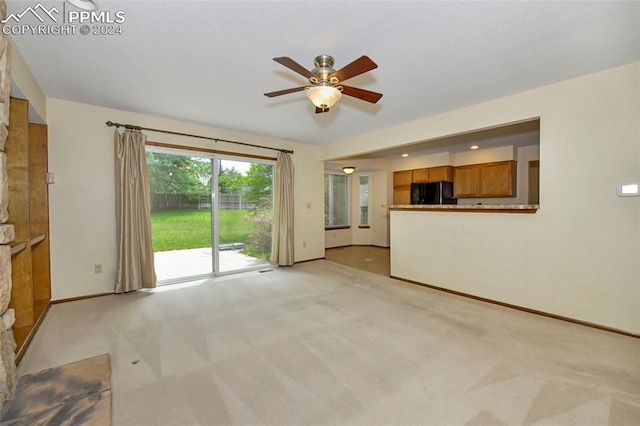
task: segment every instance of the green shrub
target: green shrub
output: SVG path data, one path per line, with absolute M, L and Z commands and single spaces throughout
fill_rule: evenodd
M 262 202 L 260 207 L 251 210 L 251 213 L 242 219 L 251 224 L 251 232 L 245 242 L 244 248 L 240 251 L 246 255 L 266 260 L 270 259 L 272 239 L 272 225 L 273 219 L 271 202 Z

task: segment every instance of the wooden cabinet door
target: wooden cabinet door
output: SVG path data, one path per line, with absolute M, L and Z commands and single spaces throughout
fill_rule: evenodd
M 480 196 L 480 165 L 476 164 L 477 165 L 472 165 L 456 167 L 454 173 L 454 192 L 456 198 L 472 198 Z
M 423 169 L 419 169 L 413 170 L 413 178 L 412 182 L 415 183 L 426 183 L 430 181 L 429 179 L 430 169 L 424 168 Z
M 393 199 L 393 205 L 409 205 L 411 197 L 410 196 L 410 186 L 405 187 L 394 188 Z
M 412 170 L 407 170 L 405 171 L 398 171 L 393 173 L 394 187 L 406 186 L 410 186 L 412 182 L 413 176 Z
M 501 197 L 514 197 L 516 192 L 516 161 L 506 161 L 502 162 L 480 164 L 480 197 L 490 197 L 494 198 Z
M 441 182 L 439 181 L 453 182 L 454 178 L 454 168 L 451 166 L 442 166 L 438 167 L 429 168 L 429 178 L 428 182 Z

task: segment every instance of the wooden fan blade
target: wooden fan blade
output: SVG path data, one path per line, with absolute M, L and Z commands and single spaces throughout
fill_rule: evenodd
M 315 109 L 315 113 L 317 114 L 327 112 L 329 111 L 329 108 L 323 108 L 325 109 L 317 107 Z
M 273 60 L 290 69 L 307 78 L 314 77 L 314 74 L 290 58 L 288 57 L 277 57 L 272 59 Z
M 341 85 L 343 89 L 341 94 L 353 97 L 372 103 L 377 103 L 383 94 L 362 89 L 349 86 Z
M 292 88 L 273 92 L 265 93 L 264 95 L 268 97 L 274 97 L 283 95 L 287 94 L 301 91 L 305 89 L 306 88 L 305 86 L 301 86 L 301 87 Z
M 329 76 L 329 80 L 332 77 L 338 77 L 339 82 L 346 81 L 346 80 L 371 70 L 377 68 L 377 64 L 370 59 L 370 58 L 366 56 L 362 56 Z

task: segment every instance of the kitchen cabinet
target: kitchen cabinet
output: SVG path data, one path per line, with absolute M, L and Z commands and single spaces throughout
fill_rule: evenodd
M 393 173 L 394 190 L 393 191 L 393 205 L 410 205 L 410 187 L 413 180 L 413 170 L 407 170 L 405 171 L 398 171 Z
M 488 163 L 478 164 L 456 167 L 454 173 L 454 190 L 456 198 L 495 198 L 514 197 L 516 194 L 516 161 L 504 161 L 502 162 Z
M 394 188 L 393 199 L 393 205 L 407 205 L 411 204 L 410 201 L 411 198 L 410 193 L 410 186 L 408 187 Z
M 454 181 L 454 166 L 440 166 L 436 167 L 400 171 L 394 172 L 394 189 L 393 196 L 394 200 L 393 205 L 409 205 L 411 200 L 410 189 L 411 183 L 424 183 L 445 181 L 450 182 Z
M 394 187 L 410 186 L 413 181 L 413 170 L 407 170 L 405 171 L 398 171 L 393 173 Z
M 469 198 L 480 197 L 480 165 L 478 164 L 456 167 L 455 166 L 454 175 L 454 193 L 456 198 Z
M 494 198 L 507 197 L 512 197 L 516 196 L 516 161 L 506 161 L 502 162 L 480 164 L 480 193 L 482 197 Z
M 422 168 L 424 169 L 418 169 L 411 171 L 413 172 L 413 176 L 412 183 L 426 183 L 431 181 L 429 180 L 430 174 L 430 169 L 426 168 Z
M 433 167 L 428 169 L 428 182 L 441 182 L 439 181 L 453 182 L 454 178 L 454 166 L 441 166 L 439 167 Z

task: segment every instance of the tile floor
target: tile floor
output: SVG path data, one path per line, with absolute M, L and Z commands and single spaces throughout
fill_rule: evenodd
M 388 276 L 390 275 L 390 249 L 388 248 L 373 246 L 349 246 L 327 249 L 325 251 L 325 258 L 330 261 L 360 269 Z

